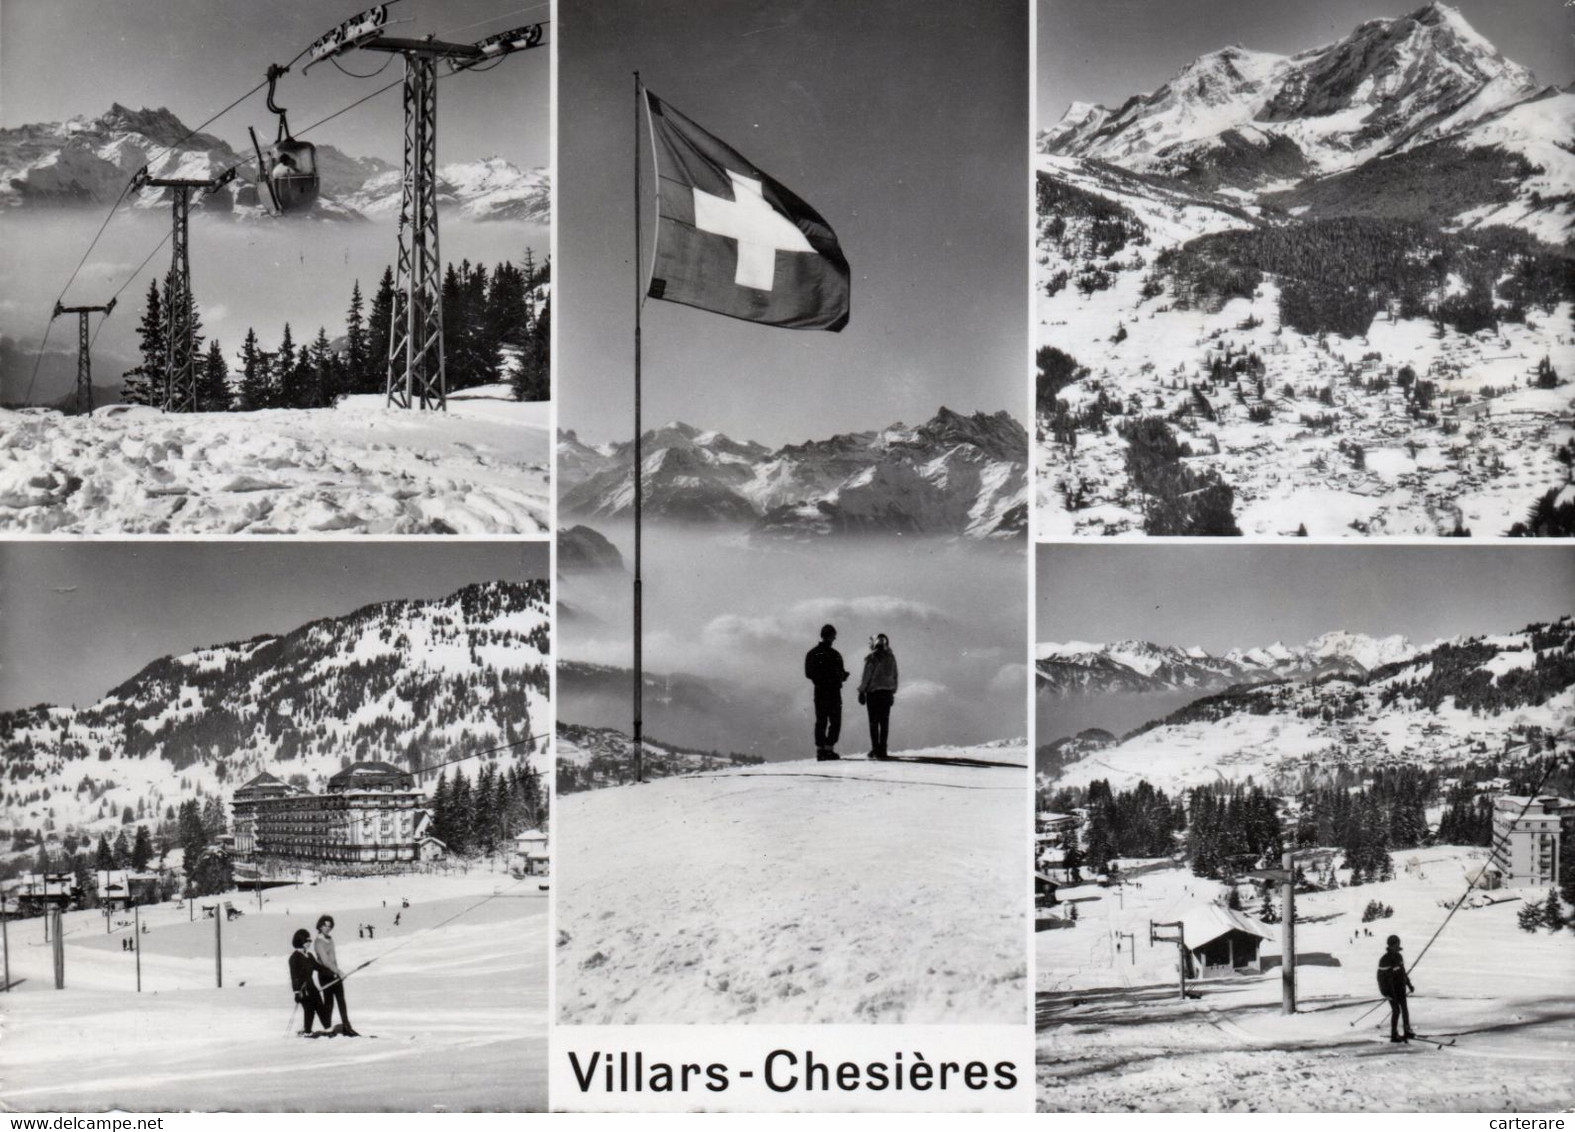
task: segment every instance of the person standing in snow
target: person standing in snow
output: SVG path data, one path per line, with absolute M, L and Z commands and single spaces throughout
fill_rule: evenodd
M 324 1025 L 332 1017 L 334 1006 L 338 1008 L 339 1024 L 334 1028 L 346 1036 L 355 1037 L 360 1035 L 350 1025 L 344 991 L 344 974 L 338 962 L 332 934 L 335 924 L 333 917 L 325 914 L 317 922 L 317 938 L 313 948 L 315 957 L 326 973 L 323 987 L 324 1005 Z
M 292 952 L 289 959 L 290 978 L 295 1001 L 303 1007 L 304 1028 L 299 1032 L 303 1035 L 311 1035 L 314 1015 L 325 1031 L 329 1029 L 330 1023 L 326 1007 L 319 990 L 317 979 L 322 968 L 315 958 L 311 946 L 311 933 L 303 928 L 296 931 L 292 938 Z
M 896 658 L 884 633 L 875 636 L 870 643 L 870 651 L 865 658 L 863 674 L 858 691 L 859 702 L 867 707 L 871 740 L 870 759 L 882 760 L 888 759 L 889 717 L 898 686 L 898 670 Z
M 815 720 L 814 733 L 817 761 L 840 759 L 835 747 L 840 734 L 841 718 L 841 687 L 849 676 L 840 653 L 832 646 L 838 632 L 832 624 L 825 624 L 820 631 L 820 642 L 805 655 L 804 669 L 806 678 L 812 682 Z
M 1405 1042 L 1415 1036 L 1410 1023 L 1407 999 L 1408 993 L 1415 993 L 1401 954 L 1401 941 L 1397 935 L 1390 935 L 1387 939 L 1386 951 L 1379 961 L 1377 975 L 1380 992 L 1389 1002 L 1391 1009 L 1391 1042 Z M 1404 1029 L 1402 1034 L 1399 1027 L 1403 1021 Z

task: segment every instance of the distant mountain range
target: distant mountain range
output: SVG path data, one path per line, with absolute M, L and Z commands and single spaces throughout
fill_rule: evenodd
M 385 760 L 401 766 L 424 765 L 539 734 L 548 728 L 550 590 L 546 581 L 477 583 L 440 599 L 381 602 L 338 617 L 316 620 L 285 634 L 217 645 L 155 660 L 86 707 L 43 705 L 0 713 L 0 827 L 116 829 L 126 808 L 159 821 L 168 805 L 202 794 L 223 796 L 262 770 L 314 789 L 352 760 Z M 517 751 L 547 750 L 545 737 Z
M 1283 671 L 1298 663 L 1303 674 L 1234 685 L 1196 699 L 1117 738 L 1101 731 L 1085 731 L 1072 740 L 1040 748 L 1040 770 L 1070 786 L 1106 779 L 1114 789 L 1129 788 L 1143 779 L 1166 790 L 1251 778 L 1270 789 L 1294 789 L 1304 776 L 1321 777 L 1342 766 L 1369 773 L 1380 767 L 1416 766 L 1445 767 L 1491 758 L 1522 759 L 1570 749 L 1575 706 L 1575 618 L 1567 617 L 1509 632 L 1451 639 L 1413 650 L 1398 638 L 1319 638 L 1329 649 L 1261 650 L 1260 668 Z M 1145 666 L 1158 655 L 1114 646 L 1111 650 Z M 1233 663 L 1246 668 L 1249 654 L 1234 655 Z M 1207 665 L 1207 655 L 1183 652 Z
M 1197 58 L 1153 92 L 1133 95 L 1115 109 L 1077 101 L 1039 137 L 1044 154 L 1100 162 L 1206 189 L 1221 189 L 1300 211 L 1349 213 L 1352 201 L 1379 188 L 1374 176 L 1407 177 L 1410 184 L 1389 186 L 1390 213 L 1403 196 L 1413 218 L 1436 221 L 1451 214 L 1470 223 L 1517 223 L 1556 243 L 1568 236 L 1575 203 L 1568 197 L 1575 160 L 1568 143 L 1575 132 L 1575 95 L 1538 82 L 1530 70 L 1506 58 L 1451 6 L 1433 2 L 1400 18 L 1368 20 L 1335 42 L 1287 56 L 1232 45 Z M 1510 200 L 1492 178 L 1468 189 L 1461 177 L 1476 161 L 1497 160 L 1507 169 L 1521 159 Z M 1461 200 L 1462 190 L 1484 199 Z
M 268 216 L 268 208 L 259 195 L 254 157 L 205 132 L 186 137 L 189 129 L 168 108 L 132 110 L 115 102 L 106 114 L 0 130 L 0 208 L 107 206 L 120 197 L 135 171 L 147 164 L 154 177 L 209 178 L 238 165 L 236 179 L 210 196 L 199 194 L 192 201 L 193 211 L 252 219 Z M 499 157 L 444 165 L 438 168 L 438 208 L 472 220 L 546 222 L 550 219 L 550 186 L 546 169 L 522 170 Z M 318 145 L 315 152 L 322 190 L 309 215 L 321 220 L 351 220 L 397 216 L 401 195 L 401 169 L 377 158 L 355 158 L 329 145 Z M 148 188 L 132 196 L 131 208 L 152 209 L 165 205 L 167 190 Z
M 1360 634 L 1330 631 L 1299 647 L 1278 643 L 1214 656 L 1202 649 L 1159 645 L 1142 641 L 1122 641 L 1106 644 L 1075 642 L 1036 645 L 1036 685 L 1039 695 L 1054 695 L 1181 691 L 1213 692 L 1233 686 L 1289 680 L 1315 680 L 1333 674 L 1362 677 L 1375 668 L 1410 658 L 1418 650 L 1401 635 L 1377 639 Z
M 959 414 L 943 407 L 930 421 L 911 427 L 899 423 L 878 431 L 848 433 L 775 449 L 675 422 L 643 435 L 642 470 L 645 516 L 677 521 L 733 523 L 766 537 L 803 537 L 862 533 L 941 534 L 983 539 L 1017 538 L 1026 532 L 1027 436 L 1024 427 L 1007 412 Z M 592 448 L 570 431 L 559 437 L 560 508 L 567 515 L 616 519 L 629 513 L 633 503 L 632 441 Z

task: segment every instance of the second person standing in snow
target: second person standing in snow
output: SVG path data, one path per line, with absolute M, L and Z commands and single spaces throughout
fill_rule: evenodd
M 885 633 L 876 635 L 870 642 L 870 650 L 865 658 L 862 678 L 858 688 L 858 701 L 867 707 L 871 740 L 870 758 L 881 760 L 888 758 L 889 719 L 898 686 L 898 669 L 896 659 Z

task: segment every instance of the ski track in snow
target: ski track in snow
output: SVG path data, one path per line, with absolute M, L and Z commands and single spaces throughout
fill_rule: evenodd
M 1013 834 L 1024 827 L 1023 768 L 848 762 L 785 762 L 598 790 L 561 798 L 558 927 L 558 1004 L 560 1023 L 1020 1023 L 1026 968 L 1022 944 L 1026 861 Z M 1021 750 L 992 748 L 980 757 L 1009 762 Z
M 1173 945 L 1147 946 L 1147 922 L 1169 920 L 1224 893 L 1223 885 L 1155 862 L 1122 862 L 1130 880 L 1121 894 L 1092 885 L 1060 890 L 1081 909 L 1077 926 L 1038 934 L 1037 1079 L 1041 1111 L 1556 1111 L 1575 1105 L 1575 970 L 1570 966 L 1567 936 L 1519 931 L 1514 890 L 1502 904 L 1460 910 L 1424 957 L 1421 949 L 1448 913 L 1438 902 L 1458 898 L 1486 850 L 1432 847 L 1394 852 L 1396 880 L 1297 896 L 1298 1014 L 1281 1016 L 1280 942 L 1266 942 L 1265 974 L 1189 983 L 1203 998 L 1180 1002 Z M 1377 1002 L 1374 969 L 1388 934 L 1400 934 L 1418 991 L 1409 1004 L 1417 1032 L 1458 1042 L 1446 1050 L 1419 1043 L 1396 1047 L 1387 1041 L 1388 1008 L 1380 1004 L 1360 1022 L 1352 1023 Z M 1360 913 L 1370 899 L 1393 906 L 1394 916 L 1362 925 Z M 1115 932 L 1136 933 L 1137 955 L 1117 949 Z M 1243 897 L 1249 916 L 1259 901 Z
M 333 409 L 173 415 L 141 406 L 107 406 L 84 418 L 34 410 L 0 411 L 0 529 L 32 534 L 191 533 L 498 533 L 540 535 L 550 528 L 548 404 L 509 401 L 506 386 L 488 386 L 451 393 L 446 414 L 386 408 L 380 395 L 348 397 Z
M 97 910 L 66 914 L 66 990 L 54 990 L 50 956 L 38 917 L 9 924 L 13 993 L 0 995 L 0 1108 L 9 1111 L 340 1110 L 544 1109 L 546 1102 L 546 899 L 534 877 L 517 882 L 502 874 L 481 872 L 451 877 L 425 875 L 328 880 L 313 887 L 271 889 L 263 912 L 250 893 L 233 893 L 206 901 L 230 899 L 246 915 L 223 925 L 224 987 L 214 987 L 213 924 L 169 903 L 143 909 L 142 994 L 135 993 L 135 957 L 119 949 L 131 916 L 117 912 L 109 935 Z M 326 910 L 336 915 L 338 954 L 347 971 L 370 958 L 376 962 L 346 980 L 352 1022 L 365 1037 L 304 1040 L 293 1036 L 301 1015 L 292 1006 L 287 970 L 289 934 Z M 376 939 L 358 939 L 356 924 L 374 923 Z M 402 896 L 412 900 L 397 929 L 392 922 Z

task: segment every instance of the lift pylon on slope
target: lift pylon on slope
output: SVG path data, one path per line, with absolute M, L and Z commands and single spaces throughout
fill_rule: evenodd
M 347 36 L 337 43 L 324 41 L 310 49 L 314 63 L 353 48 L 402 55 L 405 66 L 403 101 L 405 120 L 402 189 L 393 315 L 390 329 L 386 394 L 388 403 L 405 408 L 446 409 L 446 380 L 441 289 L 443 267 L 440 254 L 436 186 L 437 63 L 445 60 L 454 71 L 543 44 L 543 24 L 537 23 L 495 35 L 469 45 L 438 40 L 397 38 L 380 35 L 381 25 L 372 26 L 365 12 L 359 39 Z
M 169 412 L 194 412 L 197 407 L 197 367 L 193 337 L 194 324 L 188 243 L 190 198 L 192 190 L 201 190 L 206 196 L 235 178 L 234 167 L 211 179 L 171 178 L 152 178 L 144 166 L 133 178 L 131 191 L 147 187 L 171 189 L 173 234 L 169 297 L 166 315 L 168 323 L 165 386 L 162 408 Z
M 79 350 L 75 406 L 75 412 L 81 416 L 91 413 L 93 406 L 90 347 L 90 336 L 88 330 L 88 315 L 95 312 L 101 312 L 107 317 L 112 313 L 117 300 L 113 297 L 106 306 L 81 306 L 63 307 L 57 299 L 51 320 L 66 314 L 79 314 Z

